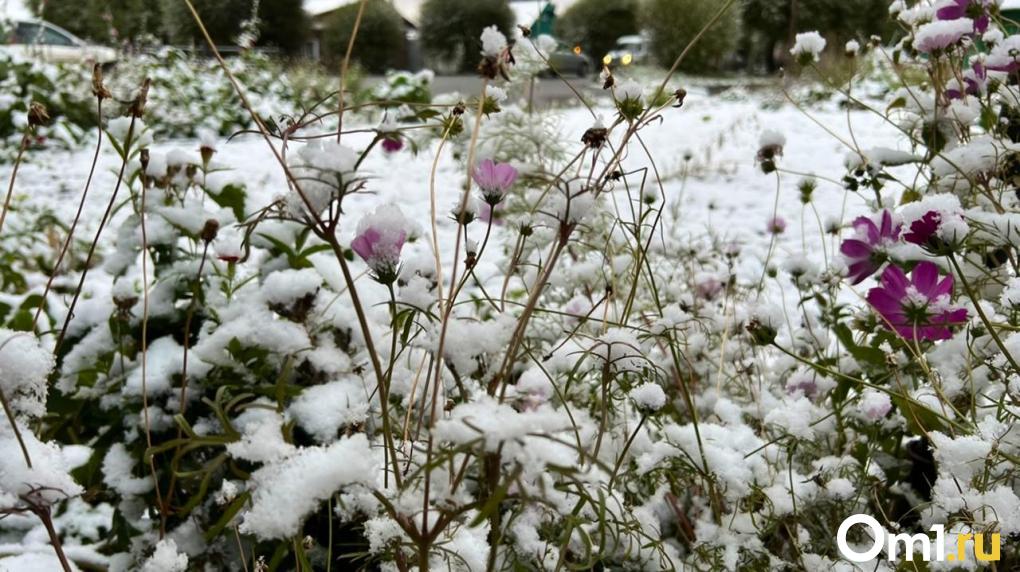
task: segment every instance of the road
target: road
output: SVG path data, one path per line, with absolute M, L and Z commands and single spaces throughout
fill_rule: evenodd
M 564 81 L 557 78 L 542 78 L 536 81 L 534 96 L 536 105 L 545 106 L 550 104 L 567 103 L 576 99 L 576 95 Z M 433 95 L 457 92 L 463 94 L 467 97 L 476 96 L 480 90 L 482 82 L 478 76 L 462 75 L 451 76 L 443 75 L 437 75 L 433 82 L 432 89 Z M 576 90 L 587 97 L 596 94 L 601 86 L 597 82 L 596 78 L 584 78 L 568 77 L 567 81 Z M 366 81 L 370 86 L 383 78 L 377 77 L 371 77 Z

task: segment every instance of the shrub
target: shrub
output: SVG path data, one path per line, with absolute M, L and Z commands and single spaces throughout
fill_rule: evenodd
M 121 72 L 110 82 L 116 93 L 128 95 L 144 76 L 153 80 L 149 96 L 151 110 L 150 127 L 157 136 L 180 137 L 196 136 L 203 131 L 226 135 L 255 127 L 247 112 L 235 104 L 236 95 L 227 76 L 215 60 L 192 57 L 176 49 L 166 48 L 155 54 L 139 56 L 119 63 L 117 70 Z M 232 73 L 247 90 L 252 103 L 268 124 L 285 123 L 302 114 L 304 105 L 310 105 L 336 88 L 333 81 L 294 66 L 285 67 L 269 57 L 246 51 L 242 56 L 226 60 Z M 350 87 L 357 89 L 356 81 Z
M 431 58 L 449 63 L 463 71 L 474 71 L 480 58 L 481 45 L 479 38 L 483 28 L 494 25 L 508 37 L 512 37 L 512 29 L 515 21 L 515 17 L 506 0 L 426 0 L 422 7 L 421 36 L 423 47 Z
M 597 61 L 614 46 L 617 39 L 621 36 L 639 33 L 638 16 L 638 0 L 624 0 L 617 2 L 606 2 L 602 0 L 580 0 L 569 8 L 556 22 L 556 31 L 560 39 L 573 43 L 579 43 L 589 55 Z
M 357 34 L 355 47 L 351 58 L 369 72 L 380 73 L 400 66 L 406 55 L 406 42 L 403 19 L 387 0 L 367 0 Z M 331 16 L 324 33 L 324 54 L 335 63 L 342 60 L 346 53 L 359 8 L 361 2 L 353 2 L 339 9 Z
M 700 0 L 646 0 L 642 8 L 641 24 L 651 35 L 653 53 L 662 66 L 671 66 L 679 55 L 720 9 L 721 3 L 707 2 Z M 719 71 L 733 54 L 739 40 L 741 31 L 738 6 L 732 4 L 729 9 L 688 53 L 681 65 L 681 70 L 693 72 Z
M 74 147 L 86 137 L 86 131 L 95 126 L 97 120 L 95 100 L 88 89 L 88 75 L 82 66 L 51 65 L 24 61 L 16 61 L 0 55 L 0 139 L 3 143 L 0 153 L 0 162 L 11 159 L 16 153 L 21 141 L 25 115 L 33 101 L 44 104 L 51 119 L 47 125 L 36 130 L 30 144 L 37 147 L 48 146 Z

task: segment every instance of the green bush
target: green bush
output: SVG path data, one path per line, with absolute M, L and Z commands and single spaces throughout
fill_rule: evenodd
M 506 0 L 426 0 L 422 8 L 421 37 L 422 43 L 429 57 L 453 63 L 460 70 L 469 71 L 475 69 L 480 58 L 480 35 L 484 28 L 494 25 L 510 38 L 515 17 Z
M 603 0 L 581 0 L 569 8 L 557 22 L 557 34 L 562 40 L 580 44 L 589 55 L 596 59 L 600 58 L 611 49 L 620 36 L 635 34 L 639 33 L 638 16 L 638 0 L 622 0 L 618 2 L 607 2 Z
M 368 71 L 377 73 L 386 71 L 400 65 L 406 53 L 406 43 L 402 18 L 386 0 L 369 0 L 365 6 L 351 58 Z M 324 34 L 324 54 L 328 60 L 340 61 L 346 53 L 359 8 L 359 2 L 354 2 L 339 9 L 331 16 Z
M 663 66 L 670 66 L 680 54 L 720 9 L 720 3 L 697 0 L 645 0 L 641 16 L 642 26 L 651 34 L 653 54 Z M 718 71 L 733 54 L 739 42 L 741 32 L 739 8 L 732 5 L 726 12 L 687 54 L 679 69 L 696 73 Z

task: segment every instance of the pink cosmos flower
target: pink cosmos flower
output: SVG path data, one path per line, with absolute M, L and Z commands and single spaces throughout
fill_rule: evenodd
M 944 340 L 953 336 L 950 327 L 964 323 L 967 319 L 967 310 L 954 308 L 951 304 L 954 280 L 951 275 L 941 278 L 937 267 L 933 262 L 923 261 L 915 267 L 909 279 L 899 267 L 891 265 L 881 275 L 881 286 L 873 288 L 868 292 L 867 301 L 881 315 L 883 324 L 906 339 L 925 340 Z
M 786 229 L 787 223 L 782 217 L 776 216 L 768 220 L 767 229 L 768 234 L 779 234 L 783 233 Z
M 892 215 L 889 210 L 883 210 L 880 220 L 880 226 L 868 217 L 859 217 L 852 223 L 859 238 L 849 239 L 843 242 L 840 249 L 848 264 L 849 271 L 848 276 L 853 284 L 857 284 L 876 272 L 885 261 L 885 247 L 898 241 L 902 225 L 894 223 Z
M 940 53 L 955 45 L 965 37 L 973 33 L 974 22 L 968 18 L 960 18 L 951 20 L 938 20 L 921 25 L 915 34 L 913 45 L 916 50 L 923 53 Z
M 944 0 L 936 6 L 936 18 L 939 20 L 955 20 L 963 18 L 969 18 L 973 20 L 973 28 L 976 33 L 983 33 L 987 30 L 990 20 L 988 9 L 990 2 L 987 0 Z
M 480 162 L 473 171 L 473 179 L 480 189 L 485 201 L 490 204 L 497 204 L 502 201 L 506 193 L 516 180 L 519 172 L 511 165 L 507 163 L 497 163 L 489 158 Z
M 365 261 L 375 274 L 377 280 L 383 283 L 389 283 L 396 279 L 396 273 L 400 258 L 400 254 L 406 238 L 406 231 L 369 226 L 365 228 L 360 228 L 358 234 L 351 244 L 351 248 Z

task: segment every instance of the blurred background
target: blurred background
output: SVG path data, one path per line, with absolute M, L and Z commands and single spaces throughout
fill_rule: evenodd
M 616 67 L 668 65 L 719 7 L 710 0 L 367 0 L 354 57 L 364 74 L 380 74 L 392 69 L 416 70 L 428 67 L 441 75 L 469 73 L 477 62 L 478 38 L 483 27 L 495 24 L 511 38 L 517 25 L 555 38 L 557 67 L 566 74 L 594 77 L 604 64 Z M 840 51 L 846 39 L 864 40 L 876 34 L 888 41 L 896 31 L 889 26 L 888 0 L 742 0 L 685 60 L 682 71 L 702 75 L 768 75 L 789 64 L 789 49 L 795 32 L 815 28 L 829 39 L 830 49 Z M 360 2 L 353 0 L 193 0 L 215 41 L 228 53 L 251 48 L 282 57 L 300 59 L 332 67 L 343 57 Z M 144 51 L 167 45 L 201 52 L 204 43 L 184 2 L 177 0 L 0 0 L 0 13 L 19 21 L 44 20 L 87 42 L 127 51 Z

